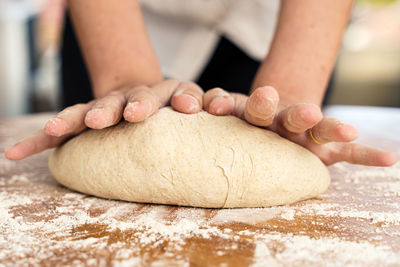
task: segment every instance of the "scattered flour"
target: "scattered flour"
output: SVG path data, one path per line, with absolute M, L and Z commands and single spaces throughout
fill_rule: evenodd
M 260 237 L 256 242 L 255 259 L 253 266 L 287 266 L 288 264 L 292 266 L 316 265 L 331 266 L 360 266 L 364 264 L 368 266 L 378 266 L 382 264 L 384 258 L 387 265 L 400 263 L 400 253 L 394 253 L 388 246 L 375 246 L 367 242 L 353 242 L 345 241 L 335 238 L 327 238 L 315 239 L 305 236 L 296 236 L 290 235 L 278 234 L 276 235 L 268 235 Z M 271 251 L 267 244 L 273 240 L 283 245 L 285 249 L 277 250 L 275 255 L 271 258 Z
M 286 220 L 293 220 L 296 213 L 297 212 L 293 209 L 290 209 L 285 212 L 280 214 L 280 217 Z
M 203 209 L 177 208 L 171 214 L 171 208 L 160 205 L 145 205 L 94 198 L 65 190 L 47 194 L 42 193 L 48 182 L 34 183 L 27 173 L 0 178 L 0 261 L 12 259 L 14 265 L 38 264 L 49 259 L 60 257 L 60 251 L 68 250 L 64 256 L 68 257 L 69 250 L 80 252 L 81 259 L 75 261 L 72 265 L 106 266 L 110 264 L 103 258 L 99 259 L 90 254 L 85 254 L 88 248 L 100 251 L 113 252 L 112 265 L 118 266 L 137 265 L 142 264 L 143 258 L 141 251 L 162 246 L 166 241 L 169 245 L 164 250 L 164 258 L 156 262 L 152 266 L 168 266 L 168 259 L 173 259 L 174 265 L 189 266 L 187 259 L 176 256 L 176 251 L 184 251 L 188 239 L 193 238 L 208 240 L 212 238 L 229 241 L 227 247 L 218 248 L 214 253 L 219 257 L 225 257 L 227 250 L 237 251 L 241 242 L 248 242 L 255 245 L 253 260 L 253 266 L 301 266 L 305 265 L 318 266 L 322 263 L 326 266 L 374 266 L 400 263 L 400 251 L 392 248 L 383 242 L 386 235 L 399 241 L 400 235 L 400 208 L 398 199 L 400 186 L 400 164 L 388 169 L 378 168 L 348 172 L 346 165 L 337 164 L 331 168 L 336 172 L 343 173 L 343 181 L 334 180 L 329 191 L 321 196 L 319 200 L 307 201 L 293 205 L 268 208 L 208 210 Z M 319 216 L 338 223 L 329 229 L 341 230 L 342 222 L 348 219 L 360 220 L 372 232 L 369 240 L 348 241 L 333 235 L 327 237 L 313 238 L 301 231 L 296 235 L 276 230 L 281 222 L 295 223 L 301 217 Z M 268 230 L 258 226 L 272 219 L 278 219 L 278 223 Z M 119 232 L 125 233 L 125 240 L 110 241 L 112 236 Z M 232 223 L 258 227 L 229 228 Z M 370 200 L 363 202 L 365 195 L 381 200 L 376 203 Z M 370 208 L 375 204 L 385 207 L 378 212 Z M 348 187 L 352 187 L 363 194 L 351 194 Z M 325 222 L 315 221 L 308 222 L 312 225 L 320 225 Z M 346 199 L 349 201 L 335 202 L 334 198 Z M 36 188 L 27 191 L 22 188 Z M 384 178 L 390 182 L 381 182 Z

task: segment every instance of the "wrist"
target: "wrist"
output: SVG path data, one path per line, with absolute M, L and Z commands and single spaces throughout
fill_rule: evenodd
M 298 103 L 312 103 L 321 106 L 329 78 L 329 74 L 326 68 L 322 73 L 320 70 L 315 71 L 315 68 L 310 68 L 306 69 L 302 68 L 296 68 L 297 63 L 291 66 L 290 64 L 284 65 L 276 64 L 266 61 L 262 65 L 255 78 L 252 86 L 252 90 L 262 86 L 271 86 L 275 88 L 279 95 L 279 108 L 289 106 L 287 105 Z

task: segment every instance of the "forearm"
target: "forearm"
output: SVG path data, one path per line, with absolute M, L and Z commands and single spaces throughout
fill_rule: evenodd
M 137 0 L 120 0 L 116 3 L 108 0 L 71 0 L 68 2 L 70 12 L 79 41 L 91 79 L 95 97 L 101 97 L 111 90 L 116 89 L 128 84 L 131 86 L 152 84 L 162 80 L 160 69 L 145 28 L 139 4 Z
M 336 59 L 342 36 L 347 24 L 352 6 L 352 1 L 343 0 L 335 1 L 305 0 L 307 1 L 282 0 L 279 19 L 270 51 L 260 67 L 253 84 L 252 89 L 269 84 L 279 91 L 281 107 L 296 102 L 306 102 L 320 105 Z

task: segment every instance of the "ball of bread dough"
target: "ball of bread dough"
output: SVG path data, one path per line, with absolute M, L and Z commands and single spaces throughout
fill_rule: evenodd
M 115 126 L 101 130 L 87 130 L 53 151 L 49 159 L 49 168 L 56 180 L 67 187 L 80 192 L 101 197 L 139 202 L 218 208 L 249 207 L 263 207 L 287 204 L 314 197 L 325 191 L 330 183 L 330 177 L 327 168 L 315 155 L 299 145 L 289 141 L 270 131 L 253 126 L 233 116 L 214 116 L 204 112 L 189 115 L 176 112 L 167 107 L 160 110 L 154 115 L 140 123 L 132 123 L 122 122 Z

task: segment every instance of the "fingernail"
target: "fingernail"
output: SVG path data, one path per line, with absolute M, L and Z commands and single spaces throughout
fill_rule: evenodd
M 99 109 L 91 109 L 93 110 L 89 110 L 86 115 L 85 118 L 86 116 L 86 120 L 92 121 L 93 120 L 95 115 L 96 115 L 97 112 L 98 114 Z
M 267 97 L 266 100 L 272 104 L 275 104 L 276 100 L 275 98 L 271 97 Z
M 223 112 L 223 110 L 220 106 L 218 109 L 217 107 L 216 113 L 217 115 L 221 115 Z
M 54 125 L 59 123 L 63 121 L 64 121 L 64 120 L 58 117 L 57 117 L 50 119 L 47 123 L 47 124 Z
M 271 107 L 275 107 L 276 105 L 276 99 L 273 98 L 273 97 L 267 96 L 269 97 L 265 97 L 262 101 L 261 99 L 261 103 L 257 102 L 257 104 L 269 105 Z
M 193 112 L 199 109 L 199 104 L 198 100 L 194 97 L 190 95 L 186 95 L 190 98 L 191 98 L 191 99 L 188 109 L 191 112 Z
M 45 127 L 46 133 L 47 133 L 54 136 L 60 136 L 64 134 L 68 129 L 68 126 L 65 120 L 61 118 L 57 117 L 51 119 L 46 123 Z
M 106 107 L 102 108 L 97 108 L 90 110 L 86 115 L 86 119 L 84 120 L 87 120 L 92 123 L 94 123 L 93 127 L 98 127 L 100 128 L 105 127 L 106 124 L 107 126 L 112 119 L 112 114 L 111 112 L 107 112 L 105 111 L 110 111 L 110 109 Z
M 92 115 L 97 113 L 102 112 L 103 108 L 95 108 L 90 110 L 89 110 L 87 114 L 88 115 L 92 116 Z
M 138 105 L 140 104 L 139 101 L 135 101 L 133 102 L 129 102 L 128 104 L 128 108 L 129 106 L 132 110 L 136 110 Z
M 12 156 L 11 158 L 10 153 L 11 147 L 12 149 L 15 145 L 14 146 L 7 148 L 4 153 L 5 157 L 9 160 L 12 160 Z
M 218 94 L 218 96 L 213 99 L 210 104 L 210 110 L 214 110 L 214 112 L 216 115 L 220 115 L 223 114 L 223 108 L 221 107 L 214 108 L 217 104 L 223 101 L 225 101 L 226 94 Z
M 275 105 L 279 98 L 278 98 L 274 96 L 270 94 L 272 93 L 266 93 L 265 91 L 259 90 L 255 90 L 250 96 L 251 99 L 257 103 L 265 104 L 267 102 L 273 105 Z
M 129 102 L 126 107 L 124 113 L 124 117 L 129 117 L 129 119 L 134 120 L 137 116 L 136 112 L 138 107 L 140 104 L 140 102 L 138 101 L 132 101 L 134 102 Z
M 271 113 L 275 112 L 277 107 L 276 107 L 274 98 L 270 97 L 251 95 L 249 100 L 252 104 L 254 108 L 258 113 L 265 114 Z
M 173 95 L 176 96 L 186 96 L 184 97 L 191 99 L 189 100 L 185 100 L 186 103 L 188 103 L 187 106 L 187 111 L 189 112 L 193 112 L 197 111 L 200 107 L 199 102 L 195 97 L 189 94 L 183 92 L 187 89 L 180 89 Z

